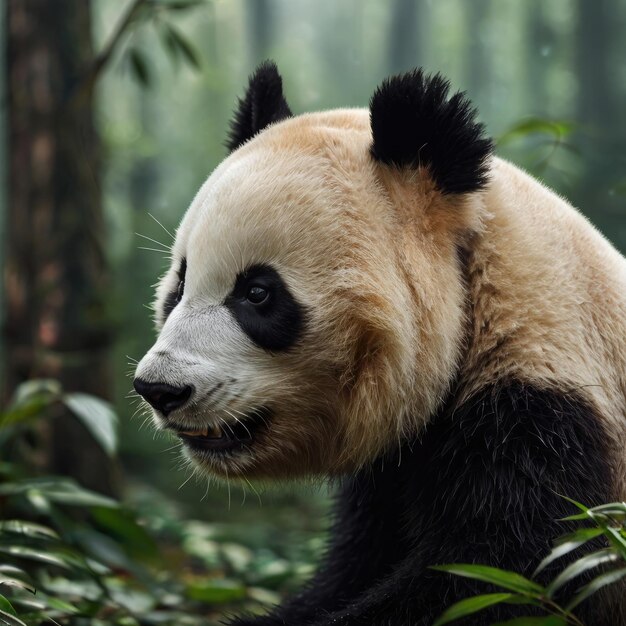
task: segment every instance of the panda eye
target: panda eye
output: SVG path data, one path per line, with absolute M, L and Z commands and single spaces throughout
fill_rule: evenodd
M 225 298 L 224 303 L 244 333 L 258 346 L 271 352 L 288 349 L 298 341 L 305 325 L 305 312 L 303 307 L 297 302 L 280 275 L 272 266 L 258 264 L 250 266 L 237 274 L 233 287 L 229 295 Z
M 262 304 L 268 300 L 270 294 L 268 289 L 257 285 L 252 285 L 248 290 L 246 294 L 246 300 L 254 305 L 258 305 Z

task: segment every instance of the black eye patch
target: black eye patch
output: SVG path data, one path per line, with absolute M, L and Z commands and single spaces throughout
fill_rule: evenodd
M 241 328 L 255 344 L 267 350 L 274 351 L 286 350 L 295 344 L 304 329 L 304 309 L 295 299 L 276 270 L 267 265 L 255 265 L 237 275 L 234 287 L 224 303 L 231 312 Z
M 185 258 L 183 258 L 177 274 L 178 274 L 178 282 L 176 288 L 168 293 L 163 306 L 163 320 L 164 322 L 176 306 L 180 301 L 184 292 L 185 280 L 187 264 Z

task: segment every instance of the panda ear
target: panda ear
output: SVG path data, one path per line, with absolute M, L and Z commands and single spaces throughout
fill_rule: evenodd
M 438 188 L 445 194 L 458 194 L 476 191 L 484 188 L 488 181 L 488 158 L 492 151 L 492 141 L 484 135 L 484 126 L 476 121 L 476 111 L 463 93 L 456 93 L 448 98 L 450 83 L 440 75 L 428 76 L 420 69 L 385 80 L 372 96 L 370 103 L 370 115 L 373 140 L 371 151 L 373 158 L 383 163 L 400 167 L 427 167 Z
M 247 91 L 244 98 L 238 100 L 238 108 L 230 124 L 230 130 L 226 145 L 229 151 L 233 151 L 251 138 L 270 124 L 292 116 L 292 113 L 284 97 L 282 90 L 282 79 L 274 62 L 266 61 L 260 65 L 250 77 Z

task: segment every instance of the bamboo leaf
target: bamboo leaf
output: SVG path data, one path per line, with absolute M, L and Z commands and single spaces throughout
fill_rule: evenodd
M 128 58 L 132 74 L 137 81 L 144 87 L 150 87 L 152 83 L 152 78 L 148 63 L 144 54 L 134 47 L 131 47 L 128 52 Z
M 462 600 L 451 606 L 434 622 L 433 626 L 442 626 L 456 620 L 476 613 L 491 606 L 505 602 L 514 596 L 510 593 L 495 593 L 493 594 L 486 594 Z
M 64 393 L 63 400 L 66 405 L 81 421 L 106 453 L 113 457 L 117 447 L 117 417 L 110 404 L 95 396 L 82 393 Z
M 0 522 L 0 533 L 6 532 L 14 534 L 23 535 L 33 538 L 54 539 L 54 540 L 59 539 L 59 535 L 52 529 L 46 526 L 39 524 L 22 520 L 8 520 Z
M 67 613 L 71 614 L 80 612 L 78 608 L 72 604 L 64 600 L 52 597 L 48 597 L 47 600 L 47 604 L 50 608 Z
M 196 8 L 205 4 L 204 0 L 172 0 L 163 3 L 164 7 L 168 10 L 173 11 L 185 11 L 191 9 Z
M 589 513 L 585 512 L 586 513 L 581 513 L 572 515 L 562 518 L 561 517 L 558 521 L 564 522 L 571 521 L 578 521 L 587 520 L 591 517 Z
M 188 598 L 210 604 L 219 604 L 237 601 L 246 597 L 246 589 L 244 584 L 238 581 L 227 579 L 205 579 L 190 582 L 187 586 L 185 591 Z
M 626 566 L 618 569 L 607 572 L 597 577 L 588 584 L 582 588 L 567 606 L 568 611 L 572 610 L 590 596 L 603 587 L 614 583 L 626 577 Z
M 39 497 L 48 502 L 76 506 L 96 507 L 94 506 L 113 507 L 120 506 L 115 500 L 83 488 L 70 479 L 45 477 L 45 478 L 16 481 L 8 483 L 0 483 L 0 495 L 15 495 L 24 494 L 30 498 Z
M 617 555 L 610 549 L 604 549 L 599 551 L 586 555 L 568 566 L 548 585 L 547 590 L 548 595 L 552 597 L 556 591 L 569 581 L 587 571 L 603 564 L 613 562 L 618 559 Z
M 185 62 L 196 70 L 200 70 L 200 59 L 197 51 L 189 41 L 172 25 L 167 23 L 163 25 L 163 37 L 164 43 L 172 58 L 175 60 L 180 56 Z
M 8 626 L 27 626 L 25 622 L 24 622 L 14 615 L 10 613 L 0 609 L 0 624 Z
M 537 597 L 545 593 L 545 589 L 540 585 L 516 573 L 487 566 L 471 564 L 450 564 L 431 567 L 431 569 L 465 577 L 490 583 L 495 585 L 515 592 Z
M 8 599 L 4 596 L 0 594 L 0 610 L 5 611 L 5 612 L 15 616 L 18 615 Z
M 519 122 L 506 131 L 498 140 L 498 145 L 503 145 L 515 140 L 532 135 L 547 135 L 554 140 L 561 140 L 570 134 L 577 127 L 574 123 L 567 121 L 552 120 L 534 117 L 530 117 Z
M 36 379 L 27 381 L 18 386 L 13 396 L 12 401 L 8 409 L 0 415 L 0 426 L 3 428 L 16 424 L 23 423 L 31 419 L 39 416 L 43 410 L 57 400 L 61 392 L 61 387 L 58 381 L 43 379 Z
M 584 528 L 562 538 L 549 554 L 543 559 L 534 572 L 533 576 L 535 576 L 546 568 L 549 564 L 588 542 L 589 541 L 603 534 L 602 528 Z
M 36 593 L 36 588 L 20 579 L 12 577 L 6 576 L 0 573 L 0 587 L 3 586 L 12 587 L 24 590 L 34 594 Z
M 626 503 L 622 502 L 616 502 L 614 503 L 606 504 L 595 507 L 589 509 L 590 512 L 596 514 L 602 514 L 607 516 L 614 517 L 619 519 L 626 518 Z
M 566 618 L 560 616 L 550 615 L 551 616 L 537 617 L 521 617 L 494 624 L 493 626 L 567 626 L 568 622 Z
M 589 509 L 588 507 L 581 503 L 567 496 L 561 495 L 562 498 L 571 503 L 575 506 L 581 511 L 586 513 Z
M 605 529 L 605 537 L 606 535 L 614 548 L 620 554 L 622 559 L 626 560 L 626 537 L 624 533 L 625 528 L 623 527 L 620 529 L 609 527 Z
M 0 546 L 0 553 L 6 554 L 17 558 L 26 559 L 59 567 L 65 569 L 67 569 L 71 567 L 67 560 L 56 554 L 39 550 L 24 546 L 18 546 L 12 545 L 10 546 Z

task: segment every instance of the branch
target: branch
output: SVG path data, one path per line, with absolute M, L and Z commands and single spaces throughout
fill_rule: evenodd
M 97 56 L 82 79 L 76 87 L 71 101 L 80 100 L 82 96 L 90 92 L 98 78 L 110 61 L 124 35 L 125 35 L 142 8 L 150 0 L 133 0 L 102 50 Z
M 93 83 L 106 66 L 110 61 L 120 41 L 136 17 L 142 7 L 149 0 L 134 0 L 110 37 L 109 40 L 95 60 L 88 76 Z

